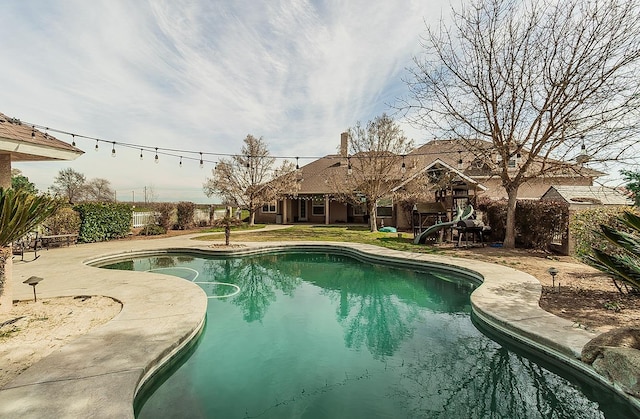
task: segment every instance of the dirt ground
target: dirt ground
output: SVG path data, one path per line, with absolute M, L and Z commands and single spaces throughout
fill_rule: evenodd
M 550 255 L 517 249 L 513 250 L 489 247 L 454 248 L 443 246 L 442 251 L 448 255 L 480 260 L 509 266 L 535 276 L 543 284 L 543 293 L 539 305 L 545 310 L 575 323 L 580 327 L 602 332 L 618 327 L 636 325 L 640 319 L 640 297 L 620 294 L 608 277 L 571 257 Z M 48 299 L 36 302 L 28 301 L 16 303 L 10 315 L 0 315 L 0 376 L 0 388 L 31 365 L 73 339 L 110 320 L 121 310 L 121 305 L 109 297 L 96 297 L 84 298 L 80 296 Z M 558 271 L 554 282 L 547 270 L 554 266 Z M 175 232 L 171 235 L 193 233 L 199 230 Z M 148 239 L 138 236 L 129 239 Z
M 584 328 L 602 332 L 618 327 L 638 325 L 640 318 L 640 296 L 635 295 L 620 294 L 610 278 L 593 268 L 580 262 L 573 257 L 552 255 L 528 250 L 485 247 L 475 247 L 466 249 L 446 249 L 447 254 L 509 266 L 535 276 L 544 285 L 540 303 L 541 308 L 558 316 L 570 320 Z M 547 270 L 553 266 L 558 272 L 554 281 Z

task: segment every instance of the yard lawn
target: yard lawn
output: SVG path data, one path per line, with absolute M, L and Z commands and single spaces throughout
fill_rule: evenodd
M 474 259 L 505 265 L 528 273 L 536 277 L 544 285 L 540 306 L 547 311 L 574 322 L 575 326 L 602 332 L 618 327 L 635 326 L 640 320 L 640 297 L 633 295 L 621 295 L 614 286 L 611 279 L 599 271 L 570 256 L 562 256 L 522 249 L 508 249 L 489 247 L 456 248 L 452 244 L 432 245 L 414 245 L 411 233 L 402 233 L 402 238 L 396 233 L 371 233 L 365 226 L 328 226 L 296 225 L 286 229 L 266 231 L 244 232 L 240 235 L 231 235 L 231 242 L 249 241 L 253 242 L 274 241 L 323 241 L 364 243 L 402 251 L 437 254 Z M 547 271 L 551 267 L 555 267 L 559 272 L 555 279 L 555 285 Z M 222 240 L 219 235 L 199 236 L 197 240 Z

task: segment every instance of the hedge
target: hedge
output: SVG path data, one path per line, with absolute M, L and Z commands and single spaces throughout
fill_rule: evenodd
M 176 207 L 177 213 L 177 227 L 182 230 L 191 228 L 194 224 L 194 217 L 196 205 L 191 202 L 183 202 L 178 203 Z
M 516 243 L 517 247 L 548 250 L 556 231 L 566 232 L 569 219 L 568 205 L 560 202 L 549 201 L 519 200 L 516 205 L 515 224 Z M 499 200 L 479 199 L 477 204 L 478 210 L 484 212 L 485 217 L 483 221 L 491 227 L 491 236 L 493 241 L 503 241 L 506 233 L 507 200 Z
M 571 217 L 569 228 L 572 236 L 575 240 L 575 254 L 578 258 L 583 259 L 593 254 L 591 249 L 595 247 L 600 250 L 607 253 L 616 255 L 620 253 L 619 249 L 600 234 L 601 231 L 599 226 L 603 224 L 620 231 L 631 232 L 629 228 L 618 219 L 626 210 L 640 216 L 640 208 L 636 207 L 622 206 L 615 206 L 613 207 L 601 207 L 588 209 L 577 212 Z
M 79 213 L 81 220 L 78 236 L 78 241 L 83 242 L 91 242 L 106 241 L 115 238 L 120 238 L 125 236 L 130 232 L 132 224 L 132 214 L 133 210 L 128 204 L 104 203 L 85 203 L 74 206 L 74 209 Z

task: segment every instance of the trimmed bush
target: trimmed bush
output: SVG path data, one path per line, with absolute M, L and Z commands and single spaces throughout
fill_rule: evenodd
M 79 213 L 81 220 L 78 239 L 81 242 L 91 242 L 106 241 L 115 238 L 120 238 L 126 236 L 130 231 L 132 223 L 132 209 L 128 204 L 105 203 L 84 203 L 73 207 Z
M 56 213 L 43 222 L 43 224 L 46 228 L 48 234 L 56 235 L 61 234 L 74 234 L 78 233 L 81 222 L 80 216 L 78 214 L 74 209 L 69 206 L 63 206 Z
M 161 235 L 166 233 L 167 229 L 160 225 L 150 224 L 148 224 L 143 227 L 142 228 L 138 235 L 142 236 L 146 236 Z
M 155 211 L 159 214 L 157 220 L 158 224 L 164 228 L 165 232 L 173 226 L 175 217 L 176 207 L 173 203 L 161 203 L 156 206 Z
M 191 228 L 194 224 L 195 204 L 191 202 L 183 202 L 178 203 L 176 207 L 177 213 L 177 227 L 182 230 Z

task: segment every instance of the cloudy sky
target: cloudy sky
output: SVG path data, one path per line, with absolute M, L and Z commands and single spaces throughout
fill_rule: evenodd
M 210 153 L 238 153 L 247 134 L 263 136 L 274 156 L 321 156 L 337 152 L 341 132 L 359 121 L 363 123 L 384 112 L 392 112 L 388 105 L 407 92 L 402 80 L 414 54 L 418 53 L 425 24 L 434 24 L 450 10 L 446 0 L 354 0 L 344 1 L 272 0 L 263 2 L 252 0 L 150 0 L 146 1 L 90 0 L 4 0 L 0 17 L 0 74 L 3 84 L 0 112 L 23 121 L 111 141 Z M 212 163 L 200 169 L 197 161 L 184 161 L 181 169 L 178 158 L 160 155 L 160 164 L 153 164 L 153 152 L 140 161 L 139 150 L 117 148 L 116 158 L 111 157 L 111 145 L 102 143 L 95 152 L 95 141 L 77 140 L 77 146 L 87 153 L 73 162 L 29 163 L 13 164 L 42 190 L 50 186 L 59 170 L 70 167 L 90 178 L 105 178 L 111 181 L 119 200 L 140 200 L 144 186 L 153 188 L 159 201 L 189 200 L 200 203 L 217 201 L 203 194 L 202 183 L 211 175 Z M 404 125 L 406 134 L 418 144 L 425 142 L 429 134 Z M 70 143 L 70 136 L 53 134 Z

